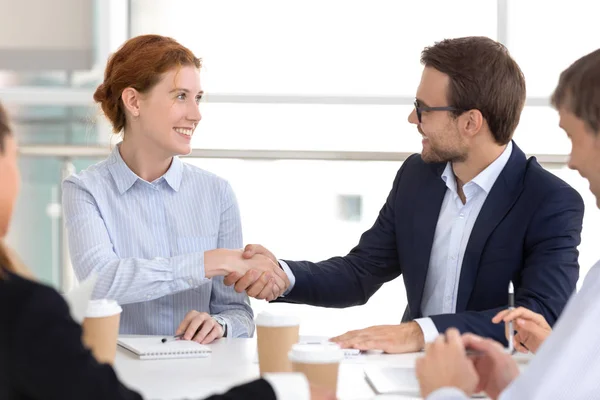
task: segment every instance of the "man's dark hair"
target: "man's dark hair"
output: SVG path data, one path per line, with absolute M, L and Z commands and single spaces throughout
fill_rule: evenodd
M 526 95 L 526 89 L 524 76 L 517 63 L 513 60 L 505 46 L 487 37 L 465 37 L 444 40 L 424 49 L 421 56 L 421 63 L 427 67 L 431 67 L 449 76 L 450 82 L 448 93 L 448 105 L 462 111 L 452 112 L 456 116 L 467 110 L 475 109 L 479 110 L 486 121 L 497 143 L 501 145 L 507 144 L 511 139 L 518 124 L 525 101 Z
M 600 49 L 599 49 L 579 59 L 561 73 L 558 84 L 551 98 L 552 105 L 558 109 L 564 107 L 578 118 L 584 121 L 587 127 L 593 134 L 597 135 L 600 131 Z

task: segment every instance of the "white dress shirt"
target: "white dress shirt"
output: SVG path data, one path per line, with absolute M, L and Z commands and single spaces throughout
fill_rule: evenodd
M 415 320 L 420 326 L 424 335 L 425 342 L 431 342 L 440 334 L 429 316 L 441 314 L 455 313 L 458 294 L 459 279 L 464 255 L 472 230 L 480 211 L 492 187 L 509 160 L 513 145 L 510 141 L 502 154 L 474 178 L 462 187 L 467 201 L 463 204 L 458 194 L 456 180 L 451 163 L 447 163 L 446 167 L 441 176 L 446 184 L 447 188 L 438 218 L 422 300 L 421 311 L 424 317 Z M 295 282 L 295 278 L 290 268 L 283 260 L 279 260 L 291 283 L 284 295 L 291 291 Z
M 192 310 L 209 313 L 226 328 L 228 337 L 252 337 L 254 330 L 253 314 L 247 295 L 223 284 L 223 277 L 206 278 L 204 268 L 204 252 L 216 248 L 238 249 L 242 247 L 242 230 L 238 205 L 231 186 L 224 180 L 174 157 L 168 172 L 153 182 L 147 182 L 136 175 L 122 160 L 118 144 L 108 158 L 80 173 L 67 178 L 63 184 L 63 206 L 69 240 L 69 248 L 73 266 L 78 279 L 86 279 L 93 271 L 99 274 L 93 297 L 116 299 L 123 307 L 120 325 L 120 334 L 172 335 L 187 313 Z
M 447 188 L 442 204 L 437 223 L 421 305 L 421 312 L 424 317 L 414 320 L 420 325 L 426 343 L 435 340 L 439 333 L 432 320 L 425 317 L 441 314 L 451 314 L 456 312 L 459 282 L 464 255 L 472 230 L 483 205 L 495 182 L 507 163 L 512 152 L 512 142 L 509 143 L 503 153 L 486 168 L 462 187 L 466 200 L 464 205 L 458 193 L 456 180 L 451 163 L 447 164 L 442 176 Z
M 539 349 L 538 352 L 522 374 L 510 384 L 500 396 L 499 400 L 590 400 L 600 398 L 600 260 L 588 273 L 581 291 L 571 298 L 557 322 L 552 333 Z M 431 394 L 426 400 L 463 400 L 467 399 L 464 393 L 455 388 L 443 388 Z

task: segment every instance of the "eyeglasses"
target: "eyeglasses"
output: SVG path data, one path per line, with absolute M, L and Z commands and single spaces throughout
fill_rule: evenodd
M 438 107 L 434 107 L 422 106 L 419 102 L 418 100 L 414 100 L 414 105 L 418 119 L 418 123 L 422 123 L 422 112 L 433 111 L 463 111 L 463 110 L 450 106 Z

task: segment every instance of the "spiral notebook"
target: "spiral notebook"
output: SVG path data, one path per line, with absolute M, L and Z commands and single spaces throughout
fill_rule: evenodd
M 166 359 L 187 358 L 197 358 L 208 357 L 211 353 L 211 348 L 192 341 L 182 340 L 172 340 L 165 343 L 160 342 L 163 336 L 146 336 L 140 337 L 128 336 L 118 337 L 118 345 L 134 353 L 139 356 L 140 360 Z

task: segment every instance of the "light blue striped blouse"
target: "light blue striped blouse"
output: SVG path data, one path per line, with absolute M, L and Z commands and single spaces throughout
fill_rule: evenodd
M 250 337 L 254 331 L 253 313 L 247 295 L 238 293 L 223 284 L 223 276 L 207 280 L 204 273 L 204 251 L 219 248 L 241 248 L 243 243 L 239 209 L 232 189 L 228 183 L 215 175 L 185 163 L 175 156 L 168 171 L 160 178 L 150 183 L 138 177 L 124 162 L 117 146 L 107 159 L 78 174 L 70 176 L 63 183 L 63 207 L 68 233 L 70 254 L 77 278 L 82 281 L 94 270 L 99 276 L 93 297 L 115 299 L 123 306 L 120 334 L 137 334 L 172 335 L 189 310 L 206 311 L 227 325 L 228 337 Z

